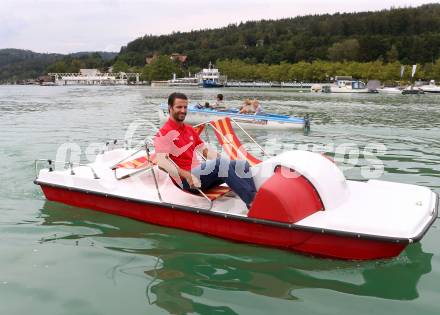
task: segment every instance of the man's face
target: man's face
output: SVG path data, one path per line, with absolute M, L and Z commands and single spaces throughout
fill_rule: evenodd
M 183 122 L 187 114 L 188 100 L 180 99 L 178 98 L 174 100 L 174 104 L 173 105 L 170 109 L 170 115 L 175 121 L 179 122 Z

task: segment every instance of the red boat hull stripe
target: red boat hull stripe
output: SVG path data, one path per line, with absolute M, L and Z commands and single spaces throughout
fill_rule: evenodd
M 367 260 L 396 257 L 408 244 L 404 242 L 396 242 L 358 238 L 296 229 L 292 229 L 259 223 L 254 223 L 249 220 L 238 220 L 230 217 L 226 218 L 201 212 L 185 211 L 155 204 L 150 204 L 90 193 L 72 190 L 40 184 L 47 199 L 78 207 L 92 209 L 116 215 L 127 217 L 154 224 L 188 230 L 232 240 L 293 250 L 305 254 L 342 259 Z

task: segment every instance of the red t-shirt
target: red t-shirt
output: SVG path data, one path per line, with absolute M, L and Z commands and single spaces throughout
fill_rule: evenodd
M 169 118 L 156 135 L 154 140 L 154 144 L 156 153 L 167 153 L 172 160 L 181 168 L 188 171 L 197 166 L 200 165 L 200 161 L 196 157 L 195 150 L 197 146 L 203 143 L 196 131 L 188 124 L 179 124 L 170 118 Z

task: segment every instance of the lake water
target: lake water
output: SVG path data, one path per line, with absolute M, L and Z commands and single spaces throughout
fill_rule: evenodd
M 110 139 L 122 139 L 132 133 L 134 141 L 143 139 L 153 127 L 159 127 L 156 108 L 174 90 L 145 87 L 70 87 L 0 86 L 0 283 L 0 314 L 131 314 L 417 314 L 440 314 L 440 241 L 439 220 L 435 223 L 420 243 L 412 244 L 397 259 L 361 262 L 313 258 L 281 250 L 231 242 L 188 232 L 156 226 L 124 218 L 46 201 L 38 186 L 32 184 L 35 177 L 34 160 L 38 158 L 56 158 L 62 144 L 77 144 L 83 162 L 93 158 L 94 148 Z M 266 111 L 301 116 L 308 114 L 312 117 L 312 130 L 309 135 L 287 131 L 249 131 L 257 140 L 273 153 L 297 147 L 325 151 L 336 158 L 348 178 L 364 179 L 366 175 L 382 179 L 427 186 L 440 194 L 440 96 L 434 95 L 331 95 L 291 92 L 283 90 L 190 89 L 185 91 L 193 102 L 213 101 L 217 92 L 222 91 L 229 106 L 238 106 L 245 97 L 258 97 Z M 370 148 L 379 148 L 374 164 L 368 159 Z

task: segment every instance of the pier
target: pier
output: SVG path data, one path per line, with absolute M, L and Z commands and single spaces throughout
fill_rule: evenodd
M 123 72 L 115 73 L 102 73 L 97 69 L 80 69 L 80 73 L 49 73 L 47 74 L 53 78 L 53 82 L 57 85 L 126 85 L 133 81 L 134 84 L 139 84 L 139 73 L 127 73 Z
M 288 88 L 305 89 L 309 89 L 312 87 L 313 83 L 303 82 L 275 82 L 253 81 L 251 82 L 247 81 L 229 81 L 224 85 L 227 87 L 232 87 L 255 88 Z

